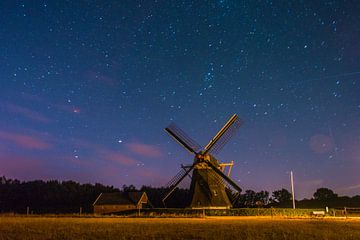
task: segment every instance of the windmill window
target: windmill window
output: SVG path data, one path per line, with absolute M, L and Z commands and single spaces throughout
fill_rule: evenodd
M 218 195 L 217 190 L 213 190 L 214 196 L 217 196 Z

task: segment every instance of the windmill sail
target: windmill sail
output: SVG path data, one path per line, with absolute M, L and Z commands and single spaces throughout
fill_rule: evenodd
M 169 190 L 164 196 L 162 200 L 162 201 L 165 206 L 165 202 L 166 200 L 172 193 L 183 180 L 192 170 L 194 167 L 194 165 L 192 165 L 189 169 L 185 170 L 184 168 L 168 183 L 170 188 Z
M 236 190 L 236 191 L 241 192 L 242 190 L 233 180 L 226 175 L 219 169 L 210 162 L 206 162 L 212 169 L 215 172 L 231 186 Z
M 204 154 L 210 153 L 217 154 L 224 146 L 242 125 L 242 121 L 238 118 L 236 114 L 234 114 L 224 126 L 215 136 L 209 143 L 205 148 L 205 150 Z
M 165 129 L 171 136 L 185 148 L 190 152 L 196 154 L 199 150 L 201 147 L 196 141 L 189 137 L 186 133 L 173 123 L 166 128 Z

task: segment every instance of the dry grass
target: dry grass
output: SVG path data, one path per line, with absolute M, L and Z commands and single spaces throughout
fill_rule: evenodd
M 192 219 L 178 218 L 74 218 L 66 217 L 62 218 L 48 217 L 0 217 L 0 239 L 95 239 L 218 239 L 289 239 L 304 239 L 308 240 L 315 239 L 337 239 L 360 239 L 360 220 L 347 220 L 343 219 L 339 220 L 329 219 L 288 219 L 261 217 L 237 217 L 191 218 Z

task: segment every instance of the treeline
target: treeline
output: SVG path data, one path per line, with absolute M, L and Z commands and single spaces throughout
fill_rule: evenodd
M 112 186 L 105 186 L 99 183 L 93 184 L 82 184 L 72 181 L 59 181 L 55 180 L 47 181 L 38 180 L 34 181 L 22 182 L 18 180 L 7 179 L 4 177 L 0 177 L 0 213 L 10 212 L 21 213 L 50 213 L 76 213 L 80 211 L 80 207 L 83 213 L 92 213 L 92 204 L 101 192 L 124 192 L 141 190 L 146 192 L 153 207 L 158 208 L 164 207 L 162 198 L 169 188 L 157 188 L 149 186 L 144 186 L 137 190 L 133 185 L 127 186 L 125 184 L 121 190 Z M 286 188 L 272 192 L 271 196 L 268 191 L 262 191 L 256 192 L 252 190 L 247 190 L 236 198 L 229 197 L 232 199 L 234 208 L 275 207 L 292 207 L 292 201 L 291 194 Z M 326 188 L 319 188 L 314 194 L 312 199 L 304 199 L 295 203 L 298 208 L 323 208 L 326 206 L 333 208 L 352 207 L 360 207 L 360 195 L 352 197 L 344 196 L 339 196 L 330 189 Z M 181 208 L 189 206 L 191 199 L 190 191 L 187 189 L 176 189 L 171 196 L 165 203 L 168 208 L 174 207 Z
M 229 198 L 233 200 L 233 207 L 238 208 L 270 207 L 287 208 L 291 208 L 293 203 L 292 200 L 292 194 L 286 189 L 275 190 L 271 195 L 268 191 L 262 191 L 256 192 L 252 190 L 247 190 L 241 194 L 238 198 L 234 199 L 230 195 Z M 326 188 L 318 188 L 311 199 L 296 200 L 295 203 L 297 208 L 325 208 L 326 206 L 332 208 L 355 207 L 360 207 L 360 196 L 358 195 L 353 197 L 343 196 L 339 196 L 330 189 Z M 185 207 L 189 205 L 191 200 L 189 189 L 177 189 L 167 201 L 166 204 L 167 207 Z M 162 195 L 158 193 L 164 193 L 166 189 L 160 188 L 142 187 L 142 190 L 146 191 L 150 200 L 153 199 L 155 207 L 163 207 L 162 203 L 160 200 Z
M 26 213 L 27 211 L 35 213 L 70 213 L 79 212 L 81 207 L 83 212 L 92 213 L 92 204 L 97 197 L 102 192 L 115 192 L 120 190 L 110 186 L 105 186 L 101 184 L 82 184 L 72 181 L 63 181 L 61 182 L 56 180 L 46 181 L 38 180 L 34 181 L 22 182 L 18 180 L 7 179 L 4 177 L 0 177 L 0 212 L 5 212 Z

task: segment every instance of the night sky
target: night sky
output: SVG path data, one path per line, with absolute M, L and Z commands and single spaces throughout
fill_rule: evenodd
M 237 133 L 216 157 L 225 162 L 236 161 L 231 176 L 244 189 L 273 191 L 284 187 L 290 190 L 289 171 L 294 170 L 296 197 L 311 197 L 318 187 L 329 187 L 342 196 L 360 194 L 360 36 L 360 3 L 355 1 L 197 1 L 0 1 L 0 175 L 21 180 L 45 179 L 74 180 L 82 183 L 95 182 L 121 187 L 125 184 L 163 186 L 180 170 L 180 164 L 191 164 L 194 157 L 174 141 L 163 129 L 173 121 L 204 147 L 234 112 L 245 122 Z

